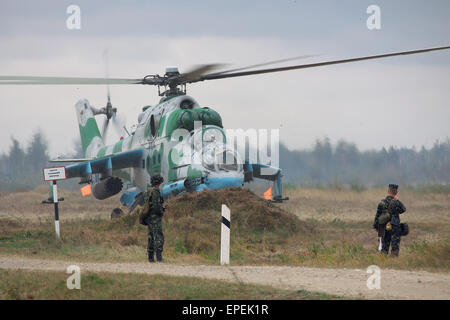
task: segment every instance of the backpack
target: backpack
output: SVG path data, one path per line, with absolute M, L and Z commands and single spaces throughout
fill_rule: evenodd
M 148 226 L 147 221 L 146 221 L 150 214 L 150 206 L 149 204 L 151 200 L 151 192 L 148 197 L 144 203 L 144 205 L 139 215 L 139 223 L 145 226 Z
M 381 200 L 381 201 L 383 204 L 383 208 L 381 213 L 379 217 L 378 218 L 378 224 L 385 224 L 389 222 L 390 222 L 391 216 L 389 212 L 389 208 L 391 203 L 386 201 L 386 199 Z
M 400 224 L 401 232 L 401 236 L 405 236 L 409 234 L 409 227 L 407 223 L 402 223 Z

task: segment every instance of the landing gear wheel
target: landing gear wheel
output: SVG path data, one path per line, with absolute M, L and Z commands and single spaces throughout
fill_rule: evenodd
M 111 215 L 111 219 L 113 219 L 120 218 L 124 212 L 120 208 L 116 208 L 112 210 Z

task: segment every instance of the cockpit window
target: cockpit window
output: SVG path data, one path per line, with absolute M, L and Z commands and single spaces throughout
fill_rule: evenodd
M 227 142 L 223 131 L 215 127 L 211 127 L 209 128 L 196 130 L 192 136 L 191 139 L 192 146 L 197 150 L 205 149 L 211 146 L 223 145 Z
M 213 142 L 222 144 L 225 143 L 224 138 L 223 132 L 221 130 L 214 128 L 207 128 L 203 133 L 203 143 L 206 144 L 211 143 Z
M 218 169 L 220 170 L 227 171 L 240 171 L 241 166 L 238 162 L 234 154 L 230 151 L 223 151 L 225 152 L 217 153 L 216 156 L 216 161 L 218 165 Z
M 191 141 L 196 151 L 202 153 L 202 158 L 203 166 L 209 170 L 214 171 L 234 171 L 241 172 L 243 168 L 239 155 L 226 145 L 226 138 L 224 132 L 220 129 L 216 127 L 206 127 L 208 128 L 197 130 L 191 137 Z
M 217 170 L 215 168 L 215 159 L 214 155 L 215 155 L 214 149 L 209 149 L 211 150 L 206 150 L 203 154 L 202 160 L 203 162 L 203 166 L 208 169 L 213 171 Z

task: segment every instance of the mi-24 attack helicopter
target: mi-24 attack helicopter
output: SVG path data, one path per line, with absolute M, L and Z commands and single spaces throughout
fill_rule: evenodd
M 150 75 L 140 79 L 88 78 L 20 76 L 0 76 L 0 84 L 49 85 L 63 84 L 68 85 L 91 85 L 95 84 L 108 85 L 108 98 L 106 106 L 98 109 L 91 106 L 88 100 L 80 99 L 75 106 L 78 120 L 84 159 L 56 159 L 55 162 L 72 162 L 66 168 L 67 178 L 80 178 L 80 184 L 91 184 L 94 198 L 102 200 L 121 192 L 125 181 L 127 187 L 120 199 L 122 205 L 129 207 L 130 211 L 138 204 L 142 204 L 143 194 L 150 184 L 150 177 L 157 172 L 163 176 L 162 194 L 164 198 L 181 193 L 239 186 L 256 178 L 264 179 L 273 182 L 274 193 L 271 201 L 281 202 L 286 199 L 282 197 L 281 169 L 265 163 L 253 163 L 249 161 L 242 161 L 237 151 L 227 146 L 221 116 L 212 109 L 200 106 L 194 99 L 186 94 L 186 85 L 197 82 L 316 67 L 434 51 L 449 49 L 447 46 L 322 62 L 252 70 L 247 70 L 271 64 L 297 59 L 302 57 L 269 62 L 237 69 L 213 72 L 218 69 L 219 65 L 213 64 L 199 66 L 187 73 L 180 73 L 177 67 L 167 67 L 164 76 Z M 115 124 L 117 109 L 112 107 L 109 92 L 109 85 L 136 84 L 157 86 L 161 100 L 154 106 L 144 107 L 135 130 L 115 143 L 105 146 L 104 139 L 110 120 Z M 102 135 L 95 119 L 95 115 L 106 115 Z M 184 152 L 189 144 L 193 152 Z M 179 135 L 180 130 L 184 130 L 188 135 Z

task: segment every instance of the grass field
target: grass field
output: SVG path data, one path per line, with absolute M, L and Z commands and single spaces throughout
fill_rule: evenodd
M 66 284 L 68 275 L 63 272 L 11 271 L 0 269 L 0 300 L 11 299 L 50 299 L 54 300 L 83 299 L 116 299 L 183 300 L 205 300 L 212 299 L 223 300 L 252 299 L 263 300 L 267 299 L 274 300 L 321 300 L 340 299 L 340 297 L 321 293 L 314 293 L 303 290 L 292 291 L 275 289 L 271 287 L 210 280 L 199 280 L 198 278 L 155 275 L 129 274 L 87 273 L 81 276 L 81 290 L 68 290 Z
M 220 201 L 230 199 L 232 230 L 231 263 L 235 265 L 245 264 L 292 265 L 330 267 L 365 267 L 374 263 L 383 268 L 406 269 L 421 269 L 431 271 L 450 272 L 450 199 L 448 191 L 439 192 L 427 190 L 401 190 L 399 195 L 408 210 L 401 218 L 410 225 L 410 234 L 402 239 L 399 259 L 382 256 L 376 252 L 377 240 L 372 224 L 377 204 L 385 195 L 385 189 L 371 189 L 362 191 L 327 189 L 287 188 L 286 192 L 291 200 L 282 204 L 267 204 L 248 192 L 225 194 L 223 199 L 213 194 L 198 198 L 187 197 L 168 202 L 168 210 L 163 221 L 165 236 L 165 258 L 168 263 L 207 264 L 218 264 L 219 259 L 220 223 Z M 146 228 L 137 223 L 137 215 L 133 214 L 111 221 L 109 217 L 111 211 L 119 202 L 117 196 L 103 201 L 94 200 L 91 196 L 83 198 L 75 191 L 60 190 L 60 197 L 67 199 L 60 203 L 61 239 L 55 239 L 53 221 L 53 206 L 39 203 L 47 197 L 48 187 L 40 187 L 35 190 L 21 193 L 0 194 L 0 255 L 19 255 L 52 259 L 75 259 L 80 261 L 145 262 L 147 235 Z

